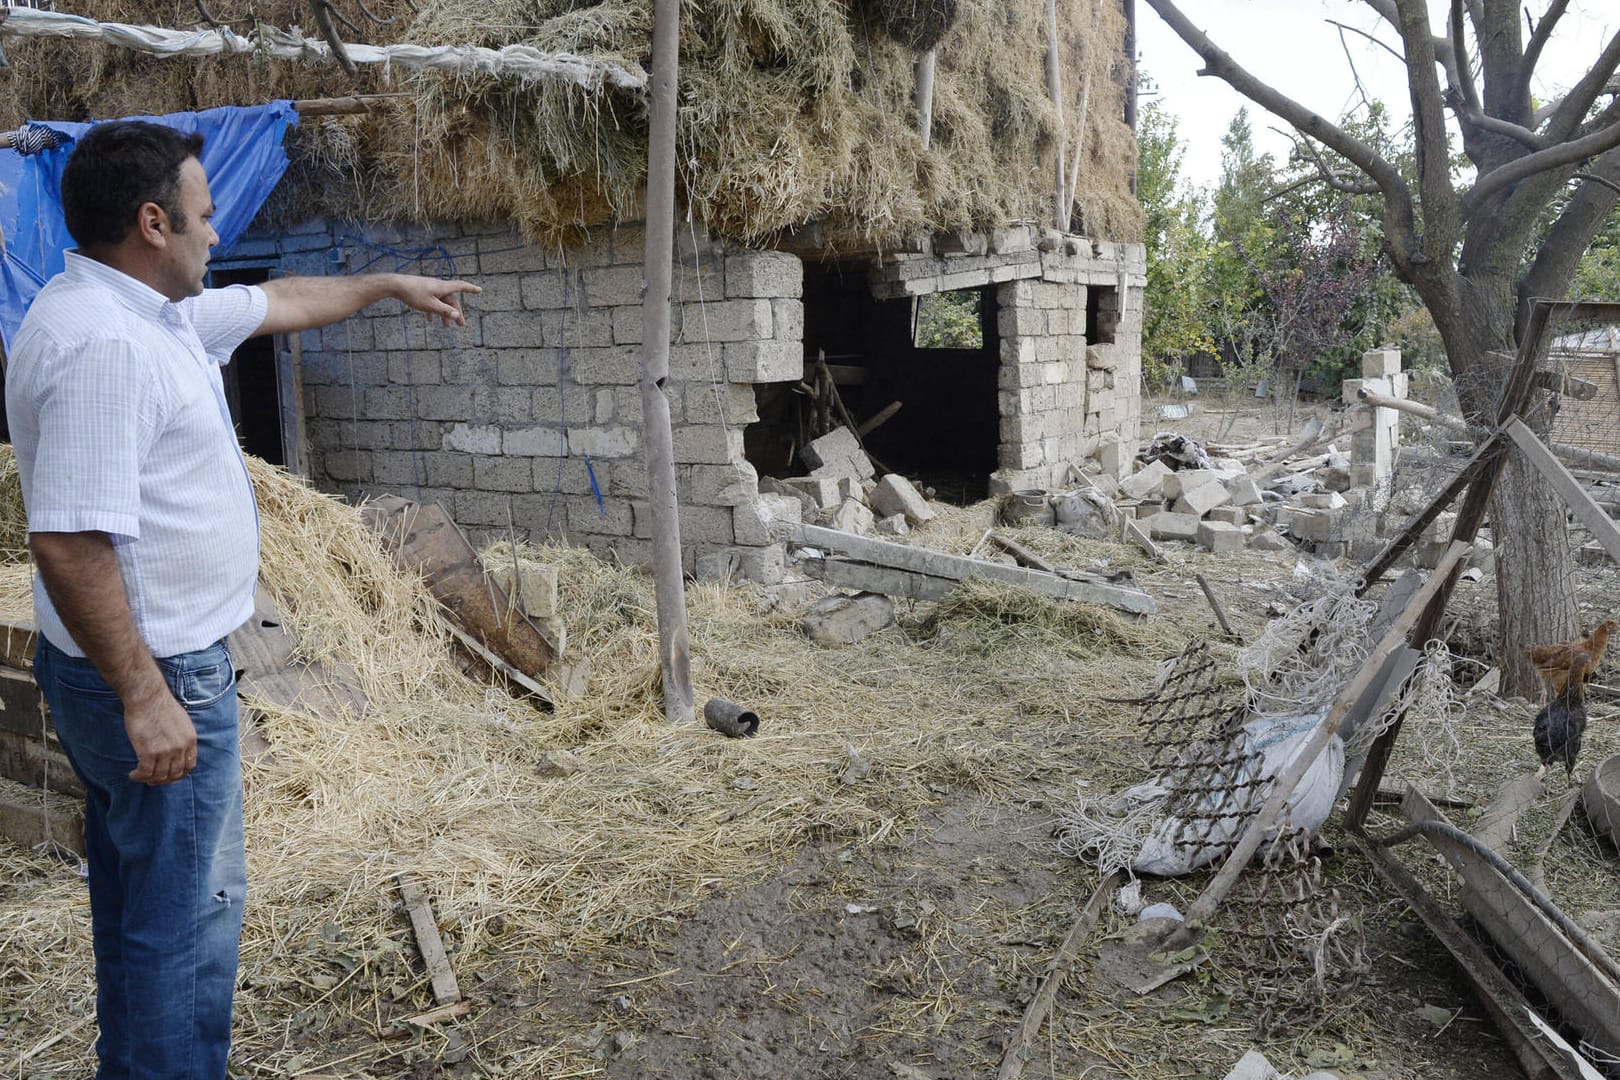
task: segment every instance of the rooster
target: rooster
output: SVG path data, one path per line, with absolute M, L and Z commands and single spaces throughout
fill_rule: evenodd
M 1570 656 L 1569 667 L 1563 674 L 1563 686 L 1535 718 L 1533 730 L 1534 747 L 1541 762 L 1538 779 L 1544 776 L 1549 766 L 1555 762 L 1564 764 L 1567 779 L 1572 776 L 1573 768 L 1580 751 L 1587 720 L 1585 705 L 1584 680 L 1593 665 L 1593 658 L 1587 653 L 1575 650 Z
M 1620 627 L 1620 622 L 1611 619 L 1600 623 L 1588 638 L 1571 641 L 1529 646 L 1526 651 L 1528 658 L 1548 685 L 1551 696 L 1555 698 L 1562 693 L 1576 654 L 1584 654 L 1588 659 L 1585 673 L 1590 674 L 1601 663 L 1610 633 Z

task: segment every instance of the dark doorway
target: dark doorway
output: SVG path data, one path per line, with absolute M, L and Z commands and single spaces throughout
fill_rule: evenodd
M 840 396 L 856 423 L 861 425 L 900 401 L 901 407 L 863 437 L 869 453 L 887 467 L 935 489 L 936 497 L 966 503 L 986 497 L 989 475 L 996 469 L 999 432 L 997 382 L 1000 354 L 993 287 L 954 296 L 955 317 L 977 319 L 977 333 L 923 334 L 926 342 L 945 342 L 945 347 L 918 346 L 917 304 L 908 299 L 874 300 L 866 266 L 806 263 L 804 288 L 806 384 L 814 386 L 818 355 L 824 357 Z M 748 429 L 747 455 L 762 475 L 802 475 L 804 467 L 788 455 L 805 435 L 806 414 L 815 408 L 803 390 L 788 383 L 758 387 L 761 421 Z
M 274 338 L 268 334 L 247 339 L 233 354 L 231 360 L 222 370 L 226 398 L 237 433 L 245 451 L 278 466 L 285 466 L 280 395 Z M 222 287 L 237 284 L 261 284 L 269 279 L 269 268 L 265 267 L 215 269 L 211 274 L 211 286 Z

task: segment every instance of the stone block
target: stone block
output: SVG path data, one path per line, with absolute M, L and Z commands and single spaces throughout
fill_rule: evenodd
M 1392 376 L 1400 374 L 1402 365 L 1402 353 L 1396 349 L 1379 349 L 1366 352 L 1361 356 L 1361 369 L 1363 377 L 1372 378 Z
M 1248 515 L 1242 508 L 1229 505 L 1223 505 L 1210 510 L 1206 516 L 1206 520 L 1223 522 L 1237 526 L 1242 526 L 1248 521 Z
M 1193 540 L 1197 538 L 1201 519 L 1194 515 L 1171 512 L 1160 512 L 1145 519 L 1152 539 L 1162 539 Z
M 1339 522 L 1339 515 L 1336 511 L 1303 509 L 1295 512 L 1288 523 L 1291 535 L 1300 540 L 1318 542 L 1331 540 Z
M 723 465 L 696 464 L 689 466 L 690 474 L 685 474 L 682 497 L 696 504 L 724 506 L 738 506 L 757 498 L 760 493 L 757 473 L 753 465 L 745 461 L 740 463 Z
M 1308 493 L 1297 496 L 1294 501 L 1297 505 L 1310 509 L 1335 510 L 1346 508 L 1347 502 L 1342 495 L 1336 492 L 1330 491 L 1319 493 Z
M 1294 551 L 1293 545 L 1283 536 L 1268 526 L 1255 529 L 1248 539 L 1247 545 L 1251 550 L 1266 551 Z
M 636 452 L 640 444 L 639 432 L 635 429 L 618 426 L 601 427 L 568 428 L 567 440 L 570 453 L 588 455 L 595 458 L 613 458 L 626 457 Z
M 828 647 L 855 643 L 894 623 L 893 603 L 886 597 L 873 593 L 861 593 L 854 596 L 840 595 L 828 597 L 811 606 L 801 623 L 801 630 L 816 644 Z
M 1199 546 L 1214 553 L 1221 553 L 1242 550 L 1245 542 L 1240 525 L 1218 520 L 1205 520 L 1199 524 L 1197 532 L 1197 542 Z
M 1263 501 L 1262 496 L 1257 484 L 1249 476 L 1245 475 L 1226 482 L 1230 502 L 1237 506 L 1250 506 L 1259 504 Z
M 583 286 L 585 302 L 590 308 L 598 309 L 632 305 L 639 306 L 642 302 L 644 283 L 643 267 L 637 265 L 586 268 L 579 276 Z
M 1173 500 L 1173 512 L 1201 517 L 1216 507 L 1229 502 L 1229 495 L 1224 485 L 1217 482 L 1213 482 L 1185 490 L 1179 497 Z
M 857 535 L 864 535 L 870 531 L 875 522 L 871 510 L 861 501 L 854 499 L 847 499 L 834 511 L 830 524 L 831 528 Z
M 674 456 L 677 464 L 725 464 L 743 459 L 743 433 L 740 427 L 725 428 L 718 425 L 685 424 L 673 431 Z
M 695 304 L 681 305 L 685 341 L 731 342 L 769 339 L 773 337 L 773 321 L 772 302 L 767 299 L 739 299 L 708 303 L 700 307 Z
M 742 545 L 763 546 L 777 540 L 772 528 L 778 522 L 800 522 L 802 513 L 801 506 L 797 499 L 786 495 L 764 494 L 755 499 L 735 507 L 733 511 L 733 526 L 735 542 Z
M 510 456 L 555 458 L 566 456 L 567 448 L 564 431 L 556 427 L 532 425 L 507 429 L 503 437 L 503 452 Z
M 800 381 L 804 373 L 804 352 L 802 343 L 797 340 L 750 340 L 725 342 L 722 353 L 726 381 L 736 384 L 745 384 Z
M 812 476 L 825 477 L 847 476 L 864 479 L 874 476 L 875 472 L 870 461 L 862 450 L 853 432 L 845 427 L 840 427 L 826 435 L 810 442 L 800 452 L 801 459 L 810 470 Z
M 803 264 L 797 256 L 786 252 L 747 251 L 731 255 L 725 261 L 725 284 L 726 296 L 734 298 L 798 298 L 803 296 Z
M 494 492 L 530 492 L 534 490 L 534 479 L 532 466 L 527 459 L 504 457 L 473 457 L 474 485 L 479 491 Z
M 890 473 L 878 481 L 869 498 L 869 502 L 878 515 L 886 518 L 898 514 L 903 516 L 910 525 L 919 525 L 935 517 L 936 513 L 929 505 L 926 499 L 905 477 Z
M 1164 480 L 1162 491 L 1165 499 L 1174 500 L 1197 488 L 1208 486 L 1219 482 L 1219 477 L 1215 470 L 1203 469 L 1187 469 L 1170 473 Z
M 781 494 L 797 498 L 801 507 L 801 520 L 814 521 L 822 508 L 809 493 L 773 477 L 760 477 L 758 485 L 760 493 Z
M 472 425 L 464 423 L 456 423 L 447 428 L 443 433 L 442 442 L 443 449 L 471 454 L 493 455 L 501 453 L 502 431 L 499 427 L 486 425 Z
M 1162 497 L 1165 479 L 1174 474 L 1172 470 L 1161 461 L 1156 460 L 1148 464 L 1127 478 L 1122 479 L 1120 486 L 1123 493 L 1129 498 L 1141 500 L 1150 500 Z
M 998 255 L 1027 252 L 1033 250 L 1033 235 L 1029 225 L 1020 225 L 1005 228 L 993 229 L 989 236 L 989 251 Z
M 814 502 L 818 509 L 834 509 L 844 500 L 836 478 L 828 477 L 799 477 L 786 479 L 786 484 L 806 493 Z
M 775 340 L 801 344 L 804 336 L 804 305 L 799 299 L 774 299 L 772 303 L 772 333 Z
M 1129 475 L 1134 456 L 1115 432 L 1105 432 L 1099 437 L 1094 455 L 1102 470 L 1102 475 L 1117 481 Z
M 897 513 L 877 520 L 875 530 L 878 535 L 902 537 L 909 535 L 910 530 L 905 515 Z
M 783 581 L 785 570 L 785 546 L 780 542 L 757 547 L 742 546 L 729 549 L 738 560 L 738 573 L 743 579 L 763 584 L 774 585 Z

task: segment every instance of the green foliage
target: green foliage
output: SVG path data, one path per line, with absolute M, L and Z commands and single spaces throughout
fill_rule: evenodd
M 1614 302 L 1620 301 L 1620 208 L 1611 211 L 1604 225 L 1583 256 L 1576 269 L 1570 291 L 1570 298 Z
M 914 344 L 919 348 L 976 350 L 983 347 L 981 312 L 981 293 L 976 290 L 929 294 L 919 298 L 916 315 Z
M 1171 359 L 1213 350 L 1214 344 L 1206 317 L 1204 281 L 1211 248 L 1202 230 L 1199 197 L 1181 178 L 1184 145 L 1178 135 L 1176 118 L 1155 101 L 1144 106 L 1139 116 L 1138 196 L 1145 212 L 1146 286 L 1143 337 L 1143 375 L 1152 386 L 1168 379 Z

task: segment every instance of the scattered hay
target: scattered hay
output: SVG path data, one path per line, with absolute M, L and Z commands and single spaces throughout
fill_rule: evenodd
M 1044 85 L 1045 21 L 1042 0 L 966 4 L 953 0 L 868 0 L 864 18 L 842 0 L 716 0 L 683 6 L 678 185 L 695 214 L 720 234 L 753 241 L 821 217 L 833 236 L 887 245 L 930 230 L 1053 221 L 1051 167 L 1058 123 Z M 532 241 L 563 244 L 591 225 L 639 217 L 646 166 L 646 104 L 630 95 L 545 83 L 528 88 L 487 78 L 365 69 L 352 78 L 335 67 L 244 58 L 162 59 L 85 42 L 29 39 L 8 43 L 10 76 L 0 88 L 0 112 L 16 117 L 88 118 L 371 92 L 409 92 L 415 97 L 374 115 L 306 121 L 290 140 L 293 167 L 260 217 L 271 226 L 308 219 L 513 221 Z M 387 27 L 360 23 L 374 43 L 520 44 L 648 66 L 651 0 L 504 0 L 472 6 L 450 0 L 376 0 L 371 9 L 400 19 Z M 1140 235 L 1141 212 L 1127 188 L 1135 142 L 1123 122 L 1123 13 L 1114 2 L 1062 14 L 1064 69 L 1071 72 L 1068 146 L 1082 145 L 1077 204 L 1082 227 L 1099 238 L 1128 240 Z M 194 3 L 91 0 L 75 10 L 86 17 L 185 27 L 197 22 Z M 915 55 L 938 38 L 933 145 L 921 149 L 913 104 Z M 282 27 L 308 21 L 302 0 L 260 0 L 251 17 Z M 1083 70 L 1092 73 L 1087 114 L 1075 120 Z

